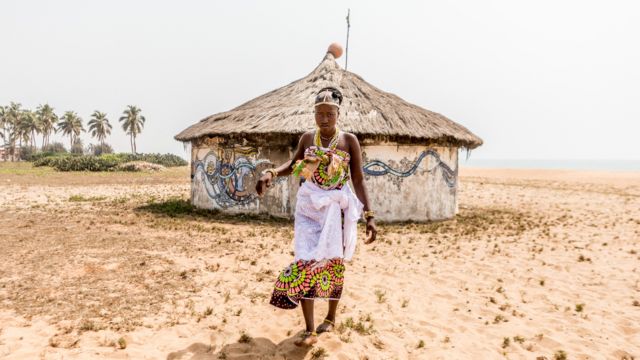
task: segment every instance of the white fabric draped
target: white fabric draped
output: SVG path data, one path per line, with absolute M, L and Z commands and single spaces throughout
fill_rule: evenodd
M 347 183 L 339 190 L 323 190 L 310 181 L 305 181 L 298 191 L 294 225 L 294 242 L 295 260 L 310 260 L 314 259 L 318 261 L 340 257 L 347 261 L 351 259 L 355 251 L 357 239 L 357 222 L 362 213 L 363 205 Z M 344 210 L 344 232 L 341 220 L 341 210 Z

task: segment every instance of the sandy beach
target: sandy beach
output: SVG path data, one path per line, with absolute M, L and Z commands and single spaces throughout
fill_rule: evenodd
M 292 259 L 292 222 L 262 217 L 233 217 L 191 209 L 188 200 L 190 190 L 189 171 L 185 166 L 157 173 L 60 173 L 23 164 L 0 164 L 0 358 L 13 359 L 520 359 L 640 359 L 640 172 L 614 172 L 562 170 L 460 169 L 458 190 L 459 212 L 454 220 L 423 224 L 380 224 L 378 241 L 369 247 L 360 242 L 353 261 L 347 265 L 346 282 L 335 333 L 322 334 L 314 348 L 298 348 L 292 343 L 304 327 L 300 310 L 279 310 L 267 304 L 276 274 Z M 316 322 L 322 321 L 327 305 L 321 302 L 316 307 Z

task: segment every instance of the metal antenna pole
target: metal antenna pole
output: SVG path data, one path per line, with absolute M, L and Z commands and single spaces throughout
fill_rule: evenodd
M 348 62 L 348 58 L 349 40 L 350 20 L 350 9 L 348 9 L 348 13 L 346 18 L 347 24 L 347 37 L 346 41 L 345 58 L 345 71 L 347 70 Z

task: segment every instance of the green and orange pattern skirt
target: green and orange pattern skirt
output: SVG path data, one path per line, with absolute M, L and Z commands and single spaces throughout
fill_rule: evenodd
M 276 281 L 273 292 L 271 297 L 270 304 L 283 309 L 292 309 L 296 307 L 301 299 L 323 299 L 336 300 L 340 299 L 344 283 L 344 274 L 345 268 L 342 257 L 333 259 L 325 260 L 319 262 L 315 260 L 298 260 L 292 263 L 280 273 Z

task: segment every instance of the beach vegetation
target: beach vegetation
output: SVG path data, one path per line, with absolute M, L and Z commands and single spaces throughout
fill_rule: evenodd
M 121 123 L 122 127 L 126 134 L 130 136 L 131 152 L 132 154 L 136 154 L 136 139 L 142 131 L 145 123 L 146 119 L 145 117 L 141 115 L 141 109 L 136 106 L 132 105 L 128 105 L 123 114 L 119 119 Z
M 316 347 L 311 353 L 311 359 L 317 360 L 326 358 L 327 356 L 328 358 L 328 353 L 324 348 L 320 347 Z
M 253 339 L 251 336 L 244 331 L 243 331 L 240 336 L 238 340 L 239 343 L 251 343 Z
M 566 360 L 567 358 L 567 354 L 566 352 L 562 350 L 558 350 L 558 351 L 554 353 L 554 360 Z

